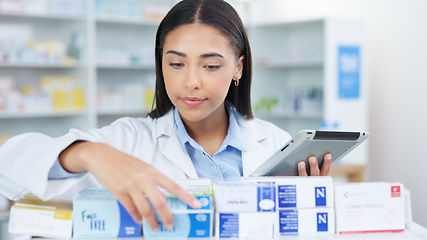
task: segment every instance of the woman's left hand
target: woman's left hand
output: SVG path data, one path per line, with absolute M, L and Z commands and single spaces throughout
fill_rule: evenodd
M 331 167 L 332 157 L 330 153 L 329 153 L 324 156 L 324 160 L 322 165 L 320 169 L 319 170 L 317 159 L 315 156 L 311 156 L 308 160 L 309 160 L 310 168 L 310 176 L 329 176 Z M 298 170 L 299 176 L 307 176 L 306 165 L 304 161 L 302 161 L 298 163 Z

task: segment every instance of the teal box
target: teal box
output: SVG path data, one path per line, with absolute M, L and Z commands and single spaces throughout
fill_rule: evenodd
M 193 209 L 177 198 L 171 197 L 166 198 L 168 206 L 173 216 L 174 222 L 174 229 L 170 231 L 167 230 L 161 220 L 157 213 L 155 213 L 160 228 L 159 232 L 153 232 L 150 228 L 147 222 L 143 219 L 143 226 L 144 238 L 204 238 L 204 237 L 208 238 L 212 236 L 213 226 L 213 215 L 212 196 L 196 196 L 202 204 L 202 208 L 198 209 Z
M 73 238 L 107 238 L 130 237 L 141 237 L 141 225 L 134 222 L 132 218 L 122 205 L 117 200 L 114 196 L 104 189 L 85 189 L 80 194 L 73 202 Z

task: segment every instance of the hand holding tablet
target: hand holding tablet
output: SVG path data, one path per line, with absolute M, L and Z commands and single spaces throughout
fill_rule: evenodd
M 249 175 L 253 177 L 260 176 L 293 176 L 298 175 L 298 171 L 297 166 L 298 162 L 303 161 L 306 163 L 308 173 L 310 172 L 308 158 L 315 155 L 318 161 L 319 169 L 322 165 L 326 153 L 331 153 L 332 157 L 332 161 L 336 161 L 342 158 L 352 150 L 368 138 L 369 134 L 368 132 L 356 132 L 334 131 L 301 130 L 295 137 L 285 144 L 275 153 L 252 173 Z

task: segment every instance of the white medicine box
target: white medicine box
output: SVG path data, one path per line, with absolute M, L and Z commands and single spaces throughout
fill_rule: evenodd
M 337 233 L 354 233 L 377 232 L 383 232 L 387 231 L 394 232 L 400 232 L 405 230 L 405 213 L 404 188 L 403 184 L 396 182 L 365 182 L 363 183 L 353 183 L 337 184 L 335 187 L 335 193 L 336 229 Z

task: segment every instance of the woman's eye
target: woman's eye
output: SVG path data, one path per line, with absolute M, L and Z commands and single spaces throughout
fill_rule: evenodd
M 220 66 L 222 65 L 206 65 L 205 68 L 212 71 L 216 70 L 222 67 Z
M 182 68 L 184 65 L 185 64 L 179 63 L 170 63 L 169 65 L 177 69 Z

